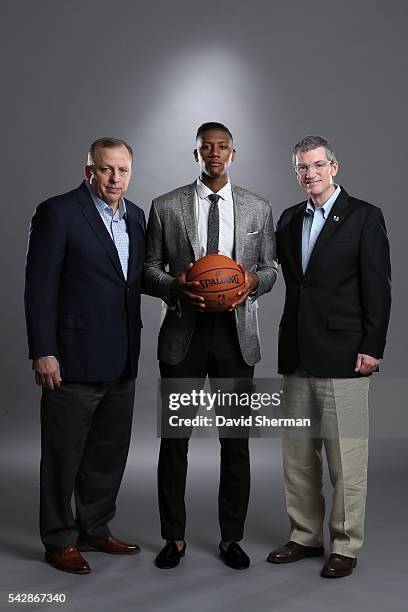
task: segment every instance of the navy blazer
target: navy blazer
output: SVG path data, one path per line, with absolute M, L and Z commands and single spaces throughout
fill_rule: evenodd
M 78 188 L 47 200 L 38 206 L 31 222 L 26 266 L 25 305 L 30 359 L 54 354 L 59 360 L 62 380 L 82 382 L 116 380 L 123 374 L 126 365 L 130 377 L 136 377 L 140 345 L 141 318 L 140 311 L 141 281 L 144 257 L 145 220 L 143 210 L 126 199 L 126 220 L 129 237 L 129 254 L 128 279 L 124 277 L 116 247 L 100 216 L 84 182 Z
M 382 359 L 385 344 L 391 304 L 391 272 L 389 246 L 383 215 L 379 208 L 350 196 L 342 187 L 313 249 L 305 275 L 302 271 L 302 228 L 306 206 L 304 202 L 285 210 L 278 222 L 276 231 L 278 259 L 281 265 L 286 287 L 286 298 L 283 316 L 280 323 L 278 368 L 281 373 L 292 374 L 300 364 L 311 374 L 318 377 L 339 378 L 359 377 L 354 370 L 358 352 Z

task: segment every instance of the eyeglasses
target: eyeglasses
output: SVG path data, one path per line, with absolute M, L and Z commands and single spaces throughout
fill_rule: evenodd
M 299 164 L 294 166 L 294 169 L 297 174 L 303 175 L 307 173 L 309 169 L 313 169 L 318 172 L 320 172 L 324 170 L 328 165 L 331 166 L 333 162 L 331 161 L 318 161 L 316 162 L 308 165 L 304 164 Z

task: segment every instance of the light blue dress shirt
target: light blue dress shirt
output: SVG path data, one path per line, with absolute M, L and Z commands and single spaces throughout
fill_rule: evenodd
M 322 207 L 315 207 L 313 203 L 310 199 L 307 203 L 303 222 L 302 235 L 302 269 L 304 274 L 305 274 L 310 258 L 312 252 L 319 235 L 341 190 L 339 185 L 337 186 L 334 192 Z
M 107 203 L 97 196 L 87 181 L 85 181 L 94 203 L 116 247 L 125 279 L 127 279 L 129 252 L 129 236 L 127 231 L 126 218 L 126 205 L 122 197 L 120 200 L 118 207 L 114 214 L 112 209 Z

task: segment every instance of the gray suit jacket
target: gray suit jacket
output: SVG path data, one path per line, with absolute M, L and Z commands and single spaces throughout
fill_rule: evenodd
M 184 302 L 176 308 L 170 290 L 171 281 L 192 262 L 199 258 L 199 244 L 194 202 L 195 182 L 156 198 L 152 203 L 146 234 L 146 255 L 144 267 L 144 292 L 149 295 L 160 297 L 167 305 L 164 319 L 160 330 L 158 344 L 158 359 L 165 363 L 175 365 L 181 362 L 187 351 L 194 328 L 197 314 L 194 308 Z M 271 290 L 277 276 L 276 247 L 271 205 L 268 201 L 238 186 L 231 186 L 234 205 L 234 259 L 248 270 L 257 274 L 259 283 L 255 297 L 247 300 L 236 309 L 235 314 L 238 336 L 242 355 L 247 365 L 253 365 L 260 360 L 259 334 L 257 316 L 257 297 Z

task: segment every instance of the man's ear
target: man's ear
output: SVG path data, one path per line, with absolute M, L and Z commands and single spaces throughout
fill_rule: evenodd
M 85 165 L 84 169 L 84 173 L 87 180 L 90 181 L 93 174 L 92 170 L 92 166 L 88 165 Z
M 335 160 L 332 164 L 330 169 L 331 173 L 332 178 L 333 177 L 337 175 L 339 167 L 339 164 L 337 160 Z
M 232 151 L 231 161 L 234 161 L 236 156 L 236 151 L 234 147 Z
M 193 154 L 195 161 L 198 162 L 198 153 L 197 149 L 194 149 Z

